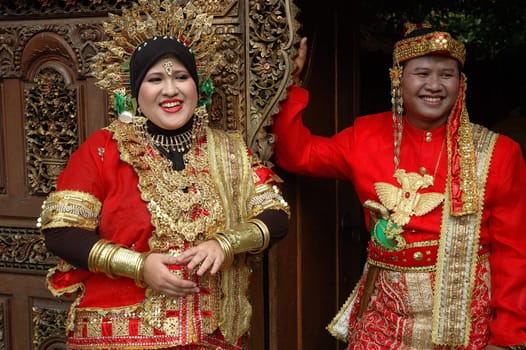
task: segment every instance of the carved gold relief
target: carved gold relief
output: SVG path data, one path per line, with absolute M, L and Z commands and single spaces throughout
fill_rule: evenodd
M 35 349 L 67 349 L 65 345 L 65 323 L 67 310 L 63 309 L 42 308 L 35 305 L 32 309 L 33 331 L 33 344 Z
M 272 154 L 273 135 L 267 133 L 266 127 L 272 123 L 271 117 L 279 111 L 279 102 L 285 97 L 287 88 L 290 84 L 290 77 L 292 69 L 291 55 L 295 44 L 299 40 L 296 33 L 299 26 L 295 19 L 298 10 L 292 0 L 261 1 L 251 1 L 247 19 L 249 31 L 245 37 L 249 44 L 249 76 L 245 78 L 249 86 L 250 109 L 246 131 L 246 138 L 249 145 L 256 154 L 264 161 L 268 161 Z
M 38 234 L 38 231 L 34 230 L 18 228 L 8 228 L 2 227 L 0 230 L 0 270 L 5 269 L 9 269 L 42 270 L 46 270 L 57 263 L 57 258 L 46 249 L 42 235 Z
M 235 0 L 193 0 L 193 2 L 197 7 L 204 8 L 206 12 L 217 17 L 229 17 L 238 18 L 239 14 L 239 1 Z M 180 2 L 186 3 L 189 0 L 181 0 Z
M 266 163 L 272 156 L 273 136 L 265 130 L 272 122 L 271 117 L 279 110 L 279 102 L 285 97 L 286 89 L 290 84 L 290 76 L 292 65 L 290 58 L 294 43 L 298 41 L 296 33 L 299 26 L 295 19 L 298 10 L 292 1 L 286 0 L 262 1 L 241 1 L 236 4 L 232 1 L 193 1 L 207 12 L 214 14 L 215 31 L 221 38 L 220 52 L 223 58 L 224 65 L 214 77 L 215 92 L 210 113 L 212 123 L 225 129 L 234 129 L 242 131 L 249 146 Z M 242 17 L 246 6 L 248 6 L 246 18 Z M 225 15 L 217 15 L 221 9 Z M 234 24 L 224 26 L 225 22 Z
M 245 114 L 246 107 L 244 104 L 245 99 L 242 93 L 244 87 L 242 54 L 244 48 L 240 33 L 232 34 L 222 34 L 225 33 L 234 33 L 236 29 L 231 26 L 216 26 L 215 32 L 223 38 L 218 48 L 222 55 L 223 59 L 217 69 L 218 73 L 213 76 L 214 84 L 215 88 L 209 114 L 212 125 L 227 130 L 244 130 L 245 121 L 240 116 Z
M 52 68 L 43 68 L 35 77 L 33 86 L 25 89 L 26 148 L 27 172 L 30 194 L 46 194 L 53 190 L 58 176 L 66 163 L 67 159 L 78 146 L 77 127 L 77 93 L 76 89 L 69 87 L 64 76 L 58 71 Z

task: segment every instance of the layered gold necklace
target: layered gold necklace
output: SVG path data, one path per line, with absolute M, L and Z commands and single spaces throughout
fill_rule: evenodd
M 150 241 L 150 245 L 153 251 L 165 251 L 176 246 L 181 247 L 186 240 L 192 242 L 198 239 L 207 239 L 207 232 L 213 232 L 212 228 L 224 217 L 223 210 L 218 194 L 208 169 L 207 143 L 202 140 L 190 146 L 190 150 L 184 155 L 185 168 L 181 170 L 173 170 L 171 161 L 162 156 L 156 148 L 151 136 L 147 133 L 145 118 L 135 118 L 131 124 L 120 123 L 111 129 L 115 132 L 115 137 L 118 142 L 121 158 L 133 166 L 139 177 L 139 185 L 142 199 L 146 201 L 148 209 L 151 214 L 151 220 L 155 230 L 154 235 Z

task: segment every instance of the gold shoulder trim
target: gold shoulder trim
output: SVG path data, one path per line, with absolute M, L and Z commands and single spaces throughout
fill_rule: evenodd
M 101 209 L 101 202 L 93 195 L 85 192 L 69 190 L 52 192 L 43 203 L 40 217 L 38 219 L 37 225 L 42 231 L 48 228 L 71 227 L 75 227 L 87 229 L 92 231 L 96 229 L 99 223 L 99 217 Z

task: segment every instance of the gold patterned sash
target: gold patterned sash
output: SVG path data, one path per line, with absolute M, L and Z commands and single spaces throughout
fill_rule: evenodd
M 468 346 L 471 324 L 471 302 L 478 252 L 481 219 L 483 210 L 485 187 L 491 158 L 498 134 L 478 125 L 472 125 L 474 144 L 476 148 L 475 152 L 477 172 L 476 186 L 479 190 L 479 210 L 474 214 L 459 216 L 450 216 L 450 203 L 447 199 L 444 204 L 436 271 L 435 290 L 433 303 L 432 342 L 437 345 Z M 446 191 L 449 192 L 451 178 L 447 178 Z M 450 193 L 446 193 L 446 198 L 451 198 Z
M 246 220 L 248 198 L 254 193 L 251 166 L 246 147 L 240 135 L 236 133 L 227 134 L 218 130 L 208 129 L 207 136 L 209 147 L 209 161 L 210 171 L 215 179 L 221 179 L 215 182 L 225 207 L 226 221 L 227 228 Z M 221 282 L 224 297 L 221 302 L 221 308 L 220 329 L 226 340 L 231 344 L 249 330 L 252 313 L 252 309 L 247 296 L 250 271 L 245 261 L 244 254 L 237 254 L 232 268 L 223 272 Z

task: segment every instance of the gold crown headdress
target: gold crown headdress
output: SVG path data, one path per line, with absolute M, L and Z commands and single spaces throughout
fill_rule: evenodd
M 201 93 L 210 94 L 212 89 L 210 78 L 216 68 L 218 61 L 216 49 L 218 42 L 213 33 L 212 22 L 213 16 L 204 13 L 190 1 L 184 6 L 178 5 L 176 1 L 162 0 L 138 0 L 138 4 L 133 2 L 131 10 L 123 8 L 122 15 L 108 14 L 109 20 L 103 24 L 105 33 L 109 36 L 109 40 L 97 43 L 102 49 L 95 57 L 92 66 L 94 76 L 99 79 L 96 85 L 110 93 L 111 98 L 118 99 L 130 95 L 129 66 L 129 60 L 135 49 L 146 40 L 155 37 L 168 36 L 179 39 L 193 53 L 201 80 L 199 88 Z

